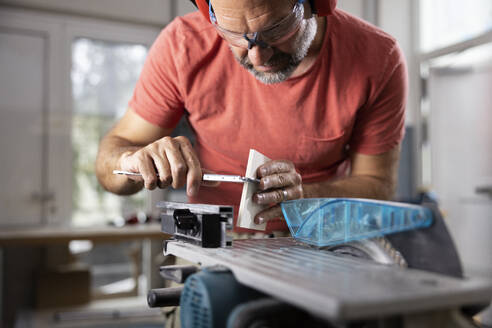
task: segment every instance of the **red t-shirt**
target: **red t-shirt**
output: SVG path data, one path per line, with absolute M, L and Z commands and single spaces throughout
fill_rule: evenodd
M 321 51 L 313 66 L 302 75 L 277 84 L 267 85 L 260 82 L 236 62 L 226 42 L 219 37 L 214 28 L 197 12 L 176 19 L 163 30 L 151 48 L 129 105 L 136 113 L 149 122 L 165 128 L 173 128 L 185 113 L 196 135 L 195 147 L 203 167 L 224 174 L 244 175 L 250 147 L 273 159 L 287 159 L 292 161 L 305 182 L 328 180 L 345 172 L 348 149 L 365 154 L 380 154 L 396 147 L 403 137 L 407 82 L 406 68 L 403 56 L 394 38 L 371 25 L 356 18 L 341 10 L 336 10 L 333 15 L 327 17 L 326 32 Z M 223 182 L 218 188 L 202 187 L 192 202 L 235 205 L 236 214 L 243 185 Z M 286 226 L 278 220 L 268 224 L 267 230 L 278 230 Z

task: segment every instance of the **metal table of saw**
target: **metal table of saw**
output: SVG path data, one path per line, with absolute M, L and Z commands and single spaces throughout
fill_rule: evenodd
M 251 239 L 234 241 L 233 246 L 225 248 L 203 248 L 178 241 L 168 241 L 164 254 L 170 254 L 204 266 L 223 266 L 231 270 L 239 282 L 289 303 L 327 320 L 350 320 L 420 312 L 453 309 L 467 305 L 484 304 L 492 299 L 492 286 L 490 282 L 474 279 L 459 279 L 423 271 L 379 264 L 363 259 L 348 258 L 301 244 L 290 238 L 274 238 L 270 239 Z

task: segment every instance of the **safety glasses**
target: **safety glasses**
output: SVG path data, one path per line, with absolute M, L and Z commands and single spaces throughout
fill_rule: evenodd
M 304 15 L 304 0 L 298 0 L 290 14 L 274 25 L 264 30 L 252 33 L 241 33 L 229 31 L 219 26 L 211 5 L 211 1 L 209 1 L 209 12 L 210 20 L 215 27 L 221 37 L 229 43 L 230 45 L 247 49 L 250 49 L 254 46 L 259 46 L 263 48 L 271 47 L 284 42 L 294 35 L 300 28 Z

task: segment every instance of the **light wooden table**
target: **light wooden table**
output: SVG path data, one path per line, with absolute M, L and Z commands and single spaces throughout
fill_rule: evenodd
M 53 226 L 34 228 L 36 227 L 22 228 L 4 228 L 0 229 L 0 327 L 1 325 L 3 301 L 2 296 L 2 283 L 4 271 L 3 254 L 3 249 L 14 247 L 37 247 L 65 245 L 74 240 L 87 240 L 96 243 L 115 243 L 134 240 L 142 240 L 144 249 L 142 253 L 143 269 L 150 289 L 155 284 L 159 284 L 161 279 L 158 272 L 155 268 L 154 256 L 162 252 L 162 245 L 161 241 L 170 238 L 170 235 L 162 233 L 160 223 L 152 223 L 150 224 L 139 224 L 120 227 L 105 225 L 89 227 Z M 138 271 L 134 277 L 138 282 Z M 135 290 L 139 290 L 136 284 Z
M 0 247 L 16 245 L 41 245 L 61 243 L 66 243 L 73 240 L 88 240 L 96 242 L 113 242 L 136 239 L 159 239 L 163 240 L 169 238 L 170 236 L 161 232 L 160 224 L 156 223 L 148 224 L 132 225 L 120 227 L 104 225 L 89 227 L 54 226 L 34 228 L 20 228 L 4 229 L 0 230 Z

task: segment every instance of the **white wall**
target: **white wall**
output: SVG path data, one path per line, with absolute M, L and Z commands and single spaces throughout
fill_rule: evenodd
M 490 126 L 492 119 L 492 95 L 489 88 L 492 83 L 492 64 L 472 67 L 473 61 L 469 67 L 455 67 L 451 66 L 431 69 L 429 77 L 429 93 L 431 109 L 430 126 L 430 135 L 432 154 L 432 186 L 439 197 L 442 210 L 446 213 L 446 219 L 457 244 L 466 273 L 470 275 L 482 275 L 492 279 L 492 257 L 489 252 L 492 248 L 492 198 L 484 193 L 477 193 L 475 188 L 492 186 L 492 133 Z
M 169 22 L 173 16 L 174 7 L 175 2 L 185 2 L 182 0 L 143 0 L 78 0 L 0 0 L 0 5 L 5 5 L 58 12 L 102 18 L 121 20 L 130 22 L 163 26 Z
M 422 179 L 421 153 L 420 144 L 421 146 L 422 133 L 420 107 L 421 92 L 420 73 L 418 27 L 418 1 L 412 0 L 376 0 L 377 14 L 377 25 L 392 36 L 396 38 L 406 58 L 409 76 L 409 90 L 406 114 L 406 126 L 412 126 L 414 129 L 413 137 L 410 144 L 412 149 L 411 153 L 409 166 L 413 168 L 412 179 L 415 186 L 411 189 L 420 187 Z
M 175 8 L 176 15 L 181 16 L 185 14 L 196 10 L 196 9 L 192 3 L 188 0 L 175 0 L 176 3 Z
M 366 19 L 368 19 L 366 12 L 367 10 L 367 2 L 372 4 L 376 2 L 373 0 L 339 0 L 337 6 L 337 7 L 342 9 L 356 16 Z M 175 11 L 177 15 L 183 15 L 192 11 L 196 9 L 188 0 L 184 1 L 175 0 L 176 2 L 175 7 Z
M 413 0 L 378 0 L 378 26 L 396 38 L 405 55 L 407 62 L 409 74 L 409 97 L 407 105 L 407 125 L 416 125 L 419 121 L 419 105 L 420 99 L 419 76 L 418 49 L 417 28 L 415 10 L 416 6 Z
M 337 4 L 337 8 L 344 10 L 358 17 L 363 18 L 364 18 L 364 0 L 338 0 Z

